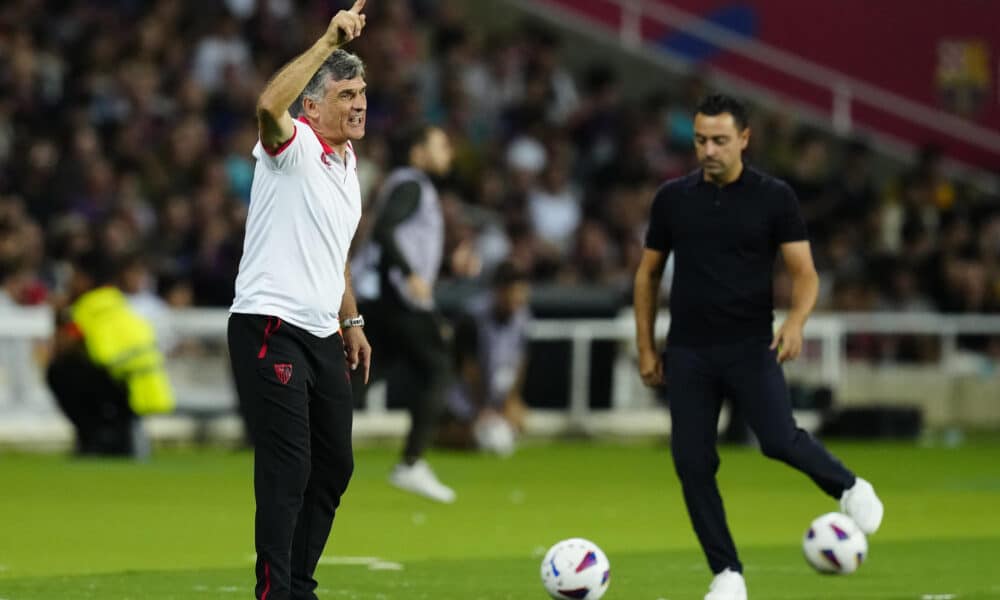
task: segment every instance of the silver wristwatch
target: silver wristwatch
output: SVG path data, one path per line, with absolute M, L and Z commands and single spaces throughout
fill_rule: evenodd
M 363 316 L 359 314 L 359 315 L 343 319 L 340 322 L 342 329 L 346 329 L 354 327 L 364 327 L 365 323 Z

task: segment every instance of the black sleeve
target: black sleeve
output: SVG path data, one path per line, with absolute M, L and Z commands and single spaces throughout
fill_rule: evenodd
M 416 182 L 411 181 L 402 183 L 393 189 L 377 217 L 372 236 L 382 249 L 382 266 L 386 268 L 393 267 L 399 267 L 404 275 L 409 275 L 412 271 L 411 267 L 397 245 L 394 234 L 397 227 L 415 213 L 419 206 L 421 194 L 420 185 Z
M 799 202 L 796 195 L 790 186 L 782 182 L 779 186 L 777 192 L 777 201 L 772 220 L 772 233 L 774 241 L 778 245 L 789 242 L 808 240 L 806 226 L 800 209 Z
M 649 226 L 646 234 L 645 247 L 649 249 L 658 251 L 668 254 L 672 248 L 671 226 L 670 219 L 669 191 L 667 187 L 661 187 L 655 195 L 650 212 Z

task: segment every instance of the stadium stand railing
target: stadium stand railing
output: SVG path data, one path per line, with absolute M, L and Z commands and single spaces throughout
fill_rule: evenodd
M 1000 428 L 1000 406 L 995 397 L 1000 381 L 996 363 L 987 356 L 964 350 L 960 342 L 963 336 L 1000 335 L 1000 316 L 880 313 L 816 314 L 807 325 L 803 357 L 787 366 L 788 380 L 830 386 L 837 407 L 883 404 L 913 406 L 923 411 L 927 425 L 935 430 L 950 427 Z M 634 328 L 630 311 L 609 319 L 539 319 L 532 325 L 532 341 L 567 341 L 571 350 L 563 410 L 535 410 L 528 424 L 529 433 L 543 435 L 570 433 L 653 435 L 669 432 L 669 417 L 652 392 L 640 384 L 635 365 Z M 181 341 L 181 349 L 168 358 L 168 367 L 178 395 L 178 413 L 149 419 L 150 432 L 155 439 L 183 441 L 239 439 L 241 431 L 225 353 L 227 311 L 216 309 L 185 309 L 171 312 L 170 326 Z M 11 309 L 0 316 L 0 445 L 60 446 L 69 442 L 70 430 L 56 410 L 43 382 L 44 342 L 52 333 L 52 314 L 46 309 Z M 923 336 L 933 339 L 939 348 L 934 361 L 921 363 L 889 363 L 851 358 L 848 347 L 851 336 Z M 358 438 L 397 436 L 405 431 L 407 417 L 403 411 L 387 409 L 383 393 L 376 387 L 364 408 L 357 410 L 355 427 Z M 593 366 L 592 345 L 602 341 L 615 343 L 610 396 L 595 404 L 609 405 L 610 409 L 594 409 L 589 383 Z M 668 316 L 658 319 L 658 335 L 666 334 Z M 817 425 L 803 412 L 807 429 Z
M 617 24 L 617 30 L 599 26 L 559 2 L 530 0 L 505 0 L 523 11 L 592 37 L 615 40 L 623 48 L 671 70 L 685 72 L 690 68 L 682 59 L 673 56 L 643 39 L 642 28 L 645 19 L 676 29 L 702 41 L 719 47 L 829 93 L 830 103 L 828 112 L 790 97 L 780 96 L 758 84 L 729 73 L 710 71 L 712 76 L 726 83 L 727 88 L 741 91 L 765 105 L 793 105 L 796 113 L 842 136 L 863 132 L 882 151 L 905 160 L 914 155 L 913 145 L 897 137 L 859 126 L 852 116 L 853 106 L 859 104 L 889 111 L 894 117 L 911 125 L 928 128 L 945 136 L 993 153 L 1000 153 L 1000 133 L 939 109 L 915 101 L 870 82 L 863 81 L 781 49 L 737 33 L 664 2 L 651 2 L 643 0 L 603 0 L 618 11 L 618 18 L 608 22 Z M 985 189 L 1000 190 L 1000 178 L 984 170 L 959 162 L 946 160 L 946 168 L 973 180 Z

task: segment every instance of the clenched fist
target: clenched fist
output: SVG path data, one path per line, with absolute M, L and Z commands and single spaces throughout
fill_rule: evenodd
M 361 13 L 366 3 L 366 0 L 357 0 L 351 8 L 352 9 L 339 11 L 332 19 L 327 31 L 327 38 L 334 43 L 336 47 L 340 47 L 355 39 L 361 35 L 362 31 L 366 24 L 366 16 Z

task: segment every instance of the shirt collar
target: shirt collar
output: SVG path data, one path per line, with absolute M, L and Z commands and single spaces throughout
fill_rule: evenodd
M 741 172 L 737 179 L 730 183 L 723 186 L 723 188 L 736 187 L 742 187 L 751 181 L 753 175 L 751 166 L 748 163 L 744 162 Z M 697 171 L 697 186 L 711 186 L 715 187 L 715 184 L 705 179 L 703 169 L 699 168 Z
M 319 134 L 313 127 L 308 119 L 304 116 L 299 116 L 297 120 L 309 126 L 319 141 L 325 154 L 333 154 L 338 160 L 340 157 L 334 150 Z M 342 162 L 349 168 L 353 163 L 356 169 L 357 159 L 352 143 L 349 139 L 345 145 L 346 152 Z
M 334 149 L 326 142 L 312 126 L 310 122 L 307 118 L 303 116 L 299 116 L 297 120 L 309 126 L 316 136 L 321 145 L 323 149 L 324 153 L 329 154 L 334 153 Z

